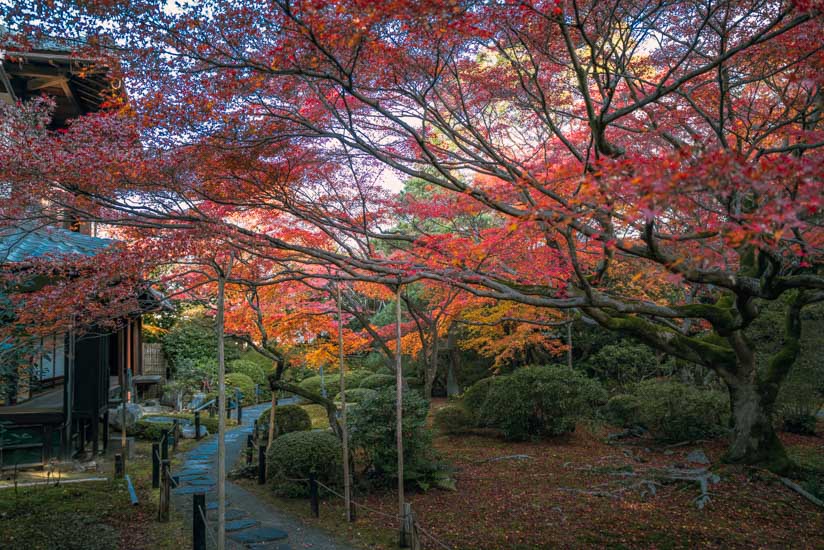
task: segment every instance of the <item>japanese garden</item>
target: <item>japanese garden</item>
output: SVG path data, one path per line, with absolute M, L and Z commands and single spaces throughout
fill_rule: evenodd
M 0 549 L 266 549 L 824 548 L 824 14 L 819 0 L 590 0 L 0 0 Z

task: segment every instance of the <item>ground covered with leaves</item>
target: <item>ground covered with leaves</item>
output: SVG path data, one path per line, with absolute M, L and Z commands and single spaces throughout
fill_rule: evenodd
M 181 516 L 173 513 L 170 523 L 158 523 L 157 518 L 158 491 L 151 488 L 150 444 L 138 441 L 135 459 L 126 464 L 140 502 L 137 506 L 132 506 L 126 484 L 123 480 L 74 483 L 60 483 L 55 476 L 52 483 L 38 486 L 3 489 L 0 498 L 0 548 L 7 549 L 46 550 L 110 550 L 118 548 L 141 550 L 191 547 L 189 530 Z M 90 473 L 89 477 L 111 477 L 111 462 L 102 458 L 98 461 L 99 471 Z M 59 480 L 78 479 L 79 475 L 60 475 Z M 25 481 L 30 481 L 31 476 L 26 476 Z
M 638 437 L 607 443 L 608 429 L 581 425 L 572 435 L 539 442 L 513 443 L 485 435 L 443 436 L 435 439 L 436 448 L 453 467 L 458 488 L 455 492 L 435 490 L 407 495 L 420 523 L 434 538 L 451 548 L 501 549 L 571 547 L 682 548 L 703 547 L 726 548 L 824 548 L 824 511 L 783 485 L 778 477 L 768 473 L 720 464 L 726 442 L 718 440 L 664 447 Z M 391 548 L 396 541 L 395 520 L 397 494 L 389 492 L 355 496 L 365 507 L 359 508 L 357 522 L 351 526 L 342 521 L 343 507 L 337 498 L 323 501 L 319 520 L 309 517 L 309 503 L 304 500 L 275 499 L 267 489 L 250 484 L 246 486 L 305 518 L 306 522 L 338 533 L 357 546 L 368 548 Z M 804 467 L 824 473 L 824 438 L 781 434 L 792 457 Z M 709 471 L 719 477 L 708 484 L 703 506 L 699 509 L 702 493 L 699 482 L 666 479 L 666 472 L 693 472 L 705 467 L 686 458 L 700 448 L 710 461 Z M 442 547 L 424 534 L 424 548 Z

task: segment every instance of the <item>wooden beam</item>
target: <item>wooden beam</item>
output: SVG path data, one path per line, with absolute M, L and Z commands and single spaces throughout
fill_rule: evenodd
M 64 87 L 67 82 L 67 78 L 64 76 L 59 76 L 57 77 L 51 77 L 35 78 L 27 82 L 27 91 L 34 91 L 50 87 Z

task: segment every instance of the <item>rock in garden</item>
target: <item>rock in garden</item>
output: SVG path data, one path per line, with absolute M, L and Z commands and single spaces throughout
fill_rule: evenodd
M 700 449 L 696 449 L 688 454 L 686 458 L 688 462 L 699 464 L 710 464 L 710 460 L 704 452 L 704 451 Z
M 132 403 L 128 403 L 125 405 L 126 409 L 125 420 L 126 430 L 130 431 L 134 429 L 138 420 L 144 415 L 142 409 L 139 405 Z M 109 424 L 116 429 L 122 431 L 123 413 L 123 406 L 120 406 L 114 409 L 109 409 Z
M 181 427 L 180 434 L 182 438 L 189 439 L 195 439 L 195 428 L 193 424 L 186 424 Z M 204 426 L 200 424 L 200 436 L 205 437 L 209 435 L 208 429 Z

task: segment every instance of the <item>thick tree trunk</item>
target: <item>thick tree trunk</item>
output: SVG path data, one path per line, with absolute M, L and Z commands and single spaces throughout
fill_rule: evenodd
M 753 382 L 728 382 L 731 404 L 733 430 L 731 443 L 724 460 L 726 462 L 763 467 L 777 473 L 784 473 L 791 469 L 792 465 L 781 442 L 775 432 L 772 420 L 773 400 L 769 397 L 769 392 L 759 388 L 758 384 Z

